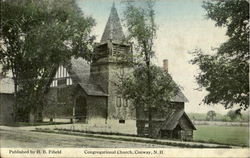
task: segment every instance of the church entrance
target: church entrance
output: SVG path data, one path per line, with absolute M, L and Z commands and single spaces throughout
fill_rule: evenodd
M 85 98 L 86 97 L 80 96 L 76 98 L 75 107 L 75 118 L 77 121 L 78 122 L 82 122 L 87 123 L 87 103 Z

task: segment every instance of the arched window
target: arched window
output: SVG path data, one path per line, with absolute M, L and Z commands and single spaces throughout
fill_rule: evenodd
M 120 97 L 116 97 L 116 105 L 117 107 L 121 107 L 122 105 L 122 98 Z

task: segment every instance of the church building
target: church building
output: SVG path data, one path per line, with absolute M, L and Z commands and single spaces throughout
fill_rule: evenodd
M 116 91 L 117 87 L 114 83 L 116 82 L 118 73 L 131 73 L 132 71 L 128 64 L 121 63 L 118 58 L 123 55 L 132 55 L 132 48 L 131 44 L 124 44 L 124 35 L 118 14 L 114 4 L 112 9 L 100 42 L 96 44 L 94 51 L 95 56 L 91 64 L 82 58 L 72 58 L 69 64 L 61 65 L 56 72 L 49 91 L 47 95 L 47 106 L 44 107 L 43 116 L 50 119 L 52 121 L 59 118 L 69 120 L 81 129 L 92 131 L 97 131 L 98 128 L 105 132 L 145 136 L 145 137 L 149 135 L 149 126 L 147 114 L 148 111 L 142 108 L 137 108 L 128 100 L 123 99 Z M 184 105 L 187 100 L 183 93 L 179 89 L 179 93 L 172 100 L 171 108 L 169 105 L 165 110 L 155 109 L 152 116 L 153 128 L 152 135 L 156 138 L 188 139 L 192 139 L 193 131 L 195 128 L 192 122 L 184 111 Z M 167 60 L 164 60 L 164 68 L 167 69 Z

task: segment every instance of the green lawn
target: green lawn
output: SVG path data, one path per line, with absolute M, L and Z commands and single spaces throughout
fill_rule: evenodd
M 223 126 L 203 125 L 196 125 L 197 130 L 195 131 L 194 132 L 194 140 L 198 141 L 202 141 L 209 142 L 226 144 L 242 146 L 249 146 L 249 131 L 248 127 L 234 126 Z

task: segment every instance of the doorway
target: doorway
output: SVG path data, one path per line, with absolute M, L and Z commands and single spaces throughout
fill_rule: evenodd
M 179 123 L 173 131 L 173 135 L 171 136 L 175 139 L 181 139 L 181 130 L 182 130 L 180 126 L 179 127 Z
M 76 98 L 75 107 L 75 120 L 76 118 L 78 123 L 79 122 L 87 123 L 87 105 L 86 98 L 84 96 L 80 96 Z

